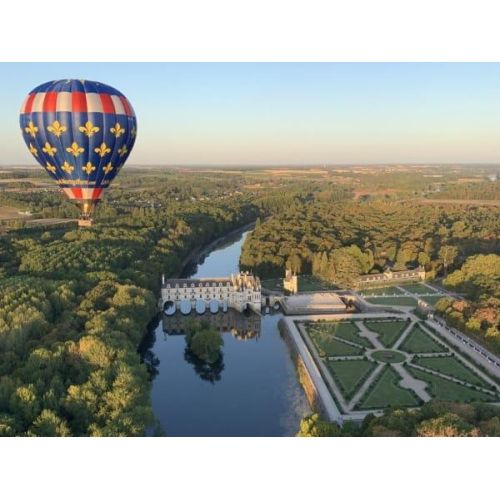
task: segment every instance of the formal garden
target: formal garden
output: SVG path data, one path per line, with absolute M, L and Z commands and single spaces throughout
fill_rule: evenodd
M 396 285 L 380 286 L 373 288 L 366 288 L 359 291 L 359 294 L 366 299 L 369 303 L 377 305 L 416 307 L 418 300 L 423 300 L 432 307 L 442 298 L 447 297 L 446 293 L 440 291 L 422 282 L 423 283 L 415 283 Z
M 344 414 L 362 415 L 367 412 L 385 409 L 389 407 L 417 407 L 434 398 L 455 402 L 500 402 L 500 388 L 497 382 L 480 367 L 449 344 L 434 330 L 428 327 L 424 321 L 417 321 L 409 316 L 379 316 L 362 320 L 315 321 L 299 323 L 299 329 L 315 360 L 326 384 L 334 400 Z

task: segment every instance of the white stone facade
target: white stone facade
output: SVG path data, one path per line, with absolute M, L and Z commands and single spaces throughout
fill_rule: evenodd
M 181 301 L 189 300 L 194 308 L 197 300 L 201 299 L 205 301 L 207 305 L 215 299 L 221 303 L 226 302 L 228 306 L 241 312 L 248 307 L 257 312 L 261 312 L 261 288 L 260 279 L 250 274 L 241 272 L 241 273 L 227 277 L 219 277 L 184 279 L 173 279 L 163 280 L 161 292 L 163 304 L 170 301 L 174 303 L 178 309 Z

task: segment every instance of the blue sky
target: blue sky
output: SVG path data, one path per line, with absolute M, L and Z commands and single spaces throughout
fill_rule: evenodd
M 78 78 L 101 81 L 117 88 L 128 97 L 135 109 L 138 120 L 138 138 L 128 164 L 305 164 L 407 162 L 411 163 L 446 162 L 500 162 L 500 64 L 495 63 L 203 63 L 0 63 L 0 97 L 2 146 L 0 164 L 34 164 L 33 160 L 27 151 L 18 128 L 18 112 L 25 95 L 35 86 L 51 79 Z

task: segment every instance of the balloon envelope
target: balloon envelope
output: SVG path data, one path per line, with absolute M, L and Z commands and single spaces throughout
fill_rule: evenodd
M 81 204 L 84 218 L 89 218 L 94 206 L 120 170 L 127 159 L 134 145 L 137 129 L 136 117 L 131 105 L 125 96 L 117 90 L 102 83 L 84 80 L 58 80 L 45 83 L 37 87 L 29 93 L 22 106 L 20 116 L 20 124 L 24 139 L 31 153 L 71 200 Z

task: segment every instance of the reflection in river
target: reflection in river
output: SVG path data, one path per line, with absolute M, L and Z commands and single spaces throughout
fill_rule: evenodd
M 222 333 L 229 332 L 238 340 L 248 340 L 258 338 L 261 332 L 261 316 L 251 311 L 246 311 L 242 313 L 233 309 L 228 309 L 227 313 L 221 312 L 213 314 L 208 312 L 202 315 L 196 315 L 192 314 L 188 316 L 178 312 L 171 316 L 163 315 L 163 329 L 166 335 L 184 334 L 185 330 L 186 324 L 194 319 L 206 322 Z
M 221 375 L 224 368 L 224 357 L 222 353 L 215 363 L 209 363 L 199 358 L 186 346 L 184 353 L 184 358 L 186 362 L 192 365 L 197 375 L 203 380 L 213 383 L 221 380 Z

